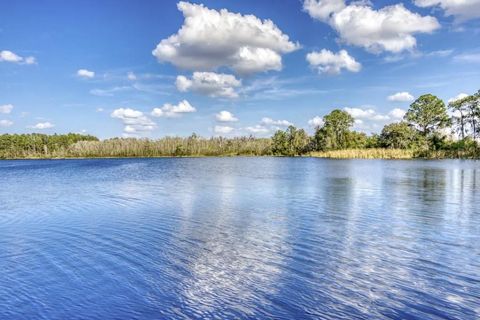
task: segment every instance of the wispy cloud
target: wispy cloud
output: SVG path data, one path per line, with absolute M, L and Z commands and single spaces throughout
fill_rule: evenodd
M 473 52 L 471 53 L 465 53 L 457 55 L 454 57 L 454 61 L 458 62 L 471 63 L 480 63 L 480 52 Z

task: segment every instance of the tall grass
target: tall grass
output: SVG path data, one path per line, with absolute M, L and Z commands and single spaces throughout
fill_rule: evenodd
M 78 142 L 69 147 L 66 153 L 68 157 L 140 157 L 185 156 L 235 156 L 240 155 L 255 156 L 259 156 L 271 154 L 271 139 L 258 139 L 251 137 L 230 138 L 230 139 L 218 137 L 206 139 L 202 138 L 194 138 L 166 137 L 158 140 L 140 139 L 112 139 L 101 141 L 84 141 Z
M 415 155 L 413 150 L 397 149 L 369 148 L 371 149 L 355 149 L 335 150 L 320 152 L 311 152 L 309 155 L 313 157 L 343 159 L 355 158 L 362 159 L 412 159 Z

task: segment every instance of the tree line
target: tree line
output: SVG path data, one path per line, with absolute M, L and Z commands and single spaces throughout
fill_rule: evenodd
M 347 112 L 339 109 L 335 109 L 323 118 L 323 125 L 317 127 L 313 136 L 309 137 L 304 130 L 293 127 L 277 131 L 272 138 L 272 154 L 277 155 L 285 155 L 290 156 L 306 154 L 313 152 L 322 152 L 335 150 L 380 148 L 412 150 L 415 157 L 459 157 L 476 158 L 480 157 L 480 147 L 478 141 L 480 134 L 480 90 L 476 93 L 451 102 L 447 105 L 439 98 L 431 94 L 422 95 L 411 104 L 402 121 L 385 125 L 380 134 L 373 134 L 369 135 L 351 130 L 355 119 Z
M 354 119 L 347 111 L 336 109 L 323 117 L 323 124 L 315 128 L 314 134 L 310 136 L 305 130 L 290 126 L 285 130 L 278 130 L 271 138 L 239 137 L 231 138 L 219 137 L 203 138 L 193 134 L 188 137 L 166 137 L 159 139 L 114 138 L 101 141 L 95 136 L 69 133 L 63 135 L 27 134 L 8 134 L 0 135 L 0 158 L 6 159 L 15 158 L 54 158 L 77 157 L 150 157 L 173 156 L 235 156 L 239 155 L 252 156 L 274 155 L 279 156 L 294 156 L 345 150 L 362 149 L 367 155 L 369 149 L 374 157 L 379 153 L 378 149 L 387 150 L 406 150 L 415 157 L 439 157 L 480 158 L 480 147 L 477 141 L 480 137 L 480 91 L 473 94 L 446 104 L 436 96 L 429 94 L 422 95 L 411 104 L 402 121 L 386 125 L 379 134 L 370 135 L 352 130 Z M 453 133 L 459 138 L 454 139 Z

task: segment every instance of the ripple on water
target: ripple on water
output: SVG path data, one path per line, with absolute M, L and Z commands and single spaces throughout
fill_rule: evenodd
M 139 159 L 0 162 L 1 184 L 10 186 L 0 190 L 0 318 L 76 319 L 245 318 L 401 319 L 406 318 L 436 319 L 440 318 L 475 319 L 480 318 L 480 213 L 477 209 L 480 180 L 477 162 L 373 161 L 271 158 L 210 158 L 206 159 Z

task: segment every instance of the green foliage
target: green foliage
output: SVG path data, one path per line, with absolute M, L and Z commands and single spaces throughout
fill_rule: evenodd
M 272 138 L 272 151 L 274 155 L 293 156 L 300 155 L 308 151 L 308 148 L 310 143 L 310 139 L 307 134 L 303 129 L 298 129 L 293 126 L 289 126 L 286 131 L 278 130 Z
M 56 134 L 52 135 L 40 134 L 35 133 L 33 134 L 6 134 L 0 135 L 0 158 L 17 158 L 40 157 L 47 157 L 56 154 L 64 153 L 70 146 L 80 141 L 99 141 L 96 137 L 89 135 L 85 135 L 72 133 L 61 135 Z
M 166 137 L 159 139 L 114 138 L 100 141 L 94 136 L 69 133 L 64 135 L 26 134 L 8 134 L 0 135 L 0 158 L 53 158 L 76 157 L 150 157 L 173 156 L 234 156 L 238 155 L 255 156 L 271 155 L 294 156 L 309 154 L 332 157 L 393 158 L 425 157 L 430 158 L 455 157 L 480 158 L 480 146 L 476 141 L 480 134 L 480 91 L 470 96 L 450 103 L 449 107 L 454 113 L 453 122 L 448 118 L 445 105 L 441 100 L 431 94 L 423 95 L 412 103 L 402 122 L 389 124 L 384 127 L 380 135 L 370 135 L 350 130 L 355 120 L 350 114 L 339 109 L 334 110 L 323 118 L 325 124 L 316 128 L 313 136 L 309 137 L 305 130 L 291 126 L 284 130 L 279 130 L 270 138 L 241 137 L 229 138 L 220 137 L 204 138 L 198 136 L 194 133 L 188 137 Z M 456 125 L 456 130 L 462 138 L 457 141 L 447 138 L 442 130 L 452 123 Z
M 473 139 L 477 138 L 480 131 L 480 125 L 479 127 L 480 117 L 480 91 L 476 92 L 478 93 L 454 101 L 449 104 L 449 108 L 453 111 L 452 121 L 455 126 L 456 131 L 459 133 L 462 139 L 465 139 L 468 132 L 469 131 Z
M 379 137 L 379 146 L 384 148 L 395 149 L 410 149 L 415 147 L 419 139 L 417 131 L 410 126 L 405 122 L 399 122 L 386 125 L 383 129 Z
M 350 128 L 354 122 L 354 118 L 348 113 L 342 110 L 336 109 L 324 117 L 324 125 L 317 128 L 314 137 L 314 143 L 316 150 L 332 150 L 348 148 Z
M 450 120 L 447 114 L 447 110 L 443 101 L 434 95 L 426 94 L 421 96 L 411 104 L 409 109 L 405 115 L 404 119 L 419 130 L 422 135 L 426 136 L 449 125 Z
M 272 140 L 265 138 L 243 137 L 237 137 L 228 139 L 223 137 L 202 138 L 195 135 L 186 138 L 178 137 L 165 137 L 157 140 L 128 138 L 117 138 L 100 141 L 84 141 L 73 144 L 68 150 L 68 156 L 73 157 L 159 157 L 182 156 L 235 156 L 239 155 L 250 156 L 272 155 Z
M 346 141 L 345 148 L 348 149 L 355 149 L 372 148 L 376 148 L 378 145 L 378 135 L 373 134 L 373 135 L 368 136 L 368 135 L 362 132 L 353 131 L 350 131 L 346 132 Z
M 287 134 L 285 131 L 281 130 L 277 130 L 273 136 L 272 139 L 272 153 L 275 155 L 287 155 L 288 153 L 289 148 Z

